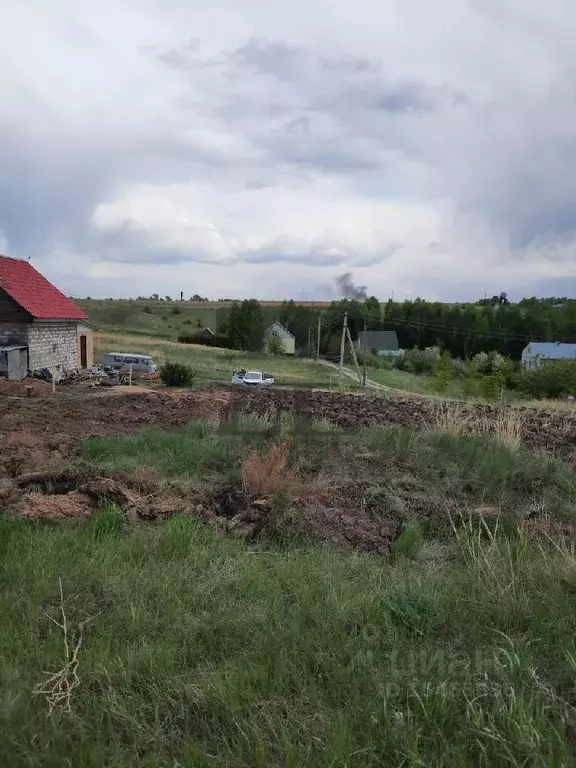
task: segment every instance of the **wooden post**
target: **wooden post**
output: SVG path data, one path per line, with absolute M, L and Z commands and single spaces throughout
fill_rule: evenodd
M 56 369 L 56 365 L 55 361 L 53 361 L 52 370 L 52 393 L 55 394 L 56 390 L 55 373 Z
M 343 371 L 344 363 L 344 357 L 346 336 L 347 326 L 347 311 L 345 311 L 344 314 L 341 339 L 340 355 L 339 372 L 339 388 L 342 388 Z
M 129 367 L 129 386 L 132 387 L 132 378 L 133 364 L 130 364 Z

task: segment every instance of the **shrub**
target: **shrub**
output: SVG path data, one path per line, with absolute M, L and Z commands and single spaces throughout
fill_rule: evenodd
M 195 373 L 190 366 L 182 363 L 168 361 L 161 366 L 160 371 L 160 376 L 163 383 L 167 386 L 185 386 L 191 384 L 195 376 Z
M 433 375 L 429 381 L 429 385 L 432 390 L 439 393 L 445 392 L 449 384 L 453 378 L 453 362 L 450 354 L 446 351 L 444 351 L 436 362 Z
M 180 343 L 192 344 L 195 343 L 201 343 L 197 339 L 196 335 L 190 332 L 183 332 L 178 335 L 177 340 Z
M 558 360 L 540 364 L 537 368 L 525 371 L 518 377 L 518 386 L 523 392 L 537 398 L 547 397 L 552 398 L 558 398 L 576 393 L 576 362 L 569 360 Z
M 456 378 L 465 378 L 468 374 L 468 364 L 462 359 L 457 358 L 452 360 L 453 366 L 453 376 Z
M 395 363 L 397 368 L 416 374 L 432 374 L 440 357 L 440 349 L 437 347 L 428 347 L 423 350 L 416 348 L 406 351 L 405 354 L 398 358 Z
M 185 331 L 180 333 L 177 340 L 181 343 L 194 344 L 211 347 L 224 348 L 229 348 L 229 342 L 228 337 L 223 334 L 216 334 L 211 337 L 206 337 L 189 331 Z
M 172 313 L 173 315 L 177 315 L 181 314 L 181 308 L 178 306 L 174 306 L 172 309 Z
M 267 342 L 267 353 L 271 355 L 282 355 L 285 351 L 284 343 L 280 337 L 274 334 L 271 334 Z
M 152 310 L 149 306 L 145 306 L 143 309 L 143 312 L 146 314 L 153 314 Z
M 479 383 L 479 387 L 481 395 L 486 398 L 493 399 L 500 397 L 502 391 L 505 385 L 505 382 L 502 376 L 498 373 L 492 373 L 492 374 L 482 377 Z
M 479 374 L 490 375 L 499 371 L 506 358 L 505 358 L 497 352 L 493 351 L 489 352 L 480 352 L 474 357 L 474 361 L 476 362 Z

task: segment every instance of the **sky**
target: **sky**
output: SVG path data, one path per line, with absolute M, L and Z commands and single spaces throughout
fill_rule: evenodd
M 506 291 L 511 298 L 536 295 L 576 296 L 576 5 L 570 0 L 293 0 L 281 3 L 276 0 L 98 0 L 3 0 L 0 6 L 0 253 L 27 259 L 70 295 L 100 297 L 199 294 L 212 298 L 336 299 L 339 274 L 346 273 L 380 299 L 421 297 L 433 300 L 470 300 Z

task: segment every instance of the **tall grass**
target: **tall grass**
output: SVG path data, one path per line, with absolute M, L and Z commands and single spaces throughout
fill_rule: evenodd
M 162 527 L 132 529 L 114 524 L 116 512 L 109 510 L 87 523 L 46 526 L 0 517 L 0 615 L 0 758 L 5 766 L 267 766 L 480 766 L 571 765 L 576 759 L 572 705 L 576 653 L 574 595 L 563 579 L 565 558 L 559 551 L 538 547 L 518 535 L 506 539 L 458 522 L 456 546 L 444 568 L 430 568 L 419 556 L 394 560 L 298 548 L 253 547 L 204 528 L 191 519 L 178 517 Z M 80 682 L 71 695 L 71 716 L 57 710 L 50 718 L 44 698 L 32 695 L 45 670 L 63 666 L 62 632 L 46 616 L 58 614 L 60 578 L 70 627 L 93 615 L 85 629 L 78 671 Z
M 477 415 L 471 412 L 463 405 L 444 402 L 437 406 L 432 427 L 433 431 L 453 437 L 458 437 L 463 435 L 489 438 L 511 450 L 516 451 L 520 448 L 522 441 L 523 423 L 524 419 L 522 413 L 515 409 L 504 406 L 499 409 L 495 419 L 487 416 Z

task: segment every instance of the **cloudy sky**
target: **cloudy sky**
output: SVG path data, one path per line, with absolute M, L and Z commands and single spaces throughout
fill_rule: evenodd
M 506 290 L 511 295 L 576 295 L 576 6 L 572 0 L 246 0 L 98 0 L 3 0 L 0 8 L 0 251 L 31 261 L 65 291 L 82 297 L 198 293 L 212 297 L 331 298 L 337 276 L 346 271 L 377 296 L 469 299 Z

